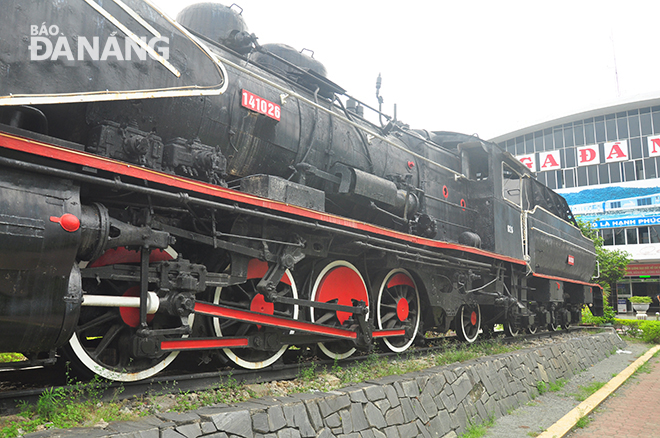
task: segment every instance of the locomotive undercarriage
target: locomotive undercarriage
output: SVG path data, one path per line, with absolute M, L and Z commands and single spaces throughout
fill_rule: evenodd
M 220 349 L 237 366 L 254 369 L 271 365 L 281 357 L 289 345 L 317 344 L 321 352 L 334 359 L 345 359 L 357 350 L 370 350 L 376 337 L 387 350 L 403 352 L 428 328 L 454 329 L 461 339 L 474 343 L 482 329 L 504 320 L 509 334 L 515 335 L 517 330 L 535 327 L 535 316 L 511 293 L 499 293 L 497 288 L 507 290 L 506 267 L 438 255 L 425 255 L 413 249 L 401 251 L 333 234 L 312 234 L 280 224 L 275 220 L 236 216 L 231 224 L 225 219 L 212 223 L 198 218 L 222 217 L 218 211 L 189 211 L 189 217 L 160 216 L 158 207 L 152 204 L 153 214 L 147 222 L 155 234 L 164 230 L 177 241 L 180 251 L 175 259 L 147 263 L 149 250 L 127 251 L 111 264 L 82 269 L 83 284 L 115 284 L 115 291 L 136 295 L 146 275 L 147 290 L 156 290 L 159 308 L 150 320 L 149 299 L 139 302 L 131 323 L 124 307 L 119 307 L 121 321 L 132 328 L 126 357 L 114 357 L 100 365 L 113 371 L 128 369 L 110 377 L 124 379 L 131 375 L 160 370 L 177 354 L 170 350 L 197 350 Z M 74 352 L 78 358 L 86 353 L 101 361 L 97 350 L 108 348 L 102 341 L 114 335 L 114 325 L 97 341 L 86 342 L 81 338 L 93 323 L 87 314 L 98 310 L 94 305 L 87 307 L 84 300 L 81 318 L 76 334 L 80 345 Z M 420 296 L 418 284 L 428 288 L 427 277 L 446 271 L 445 297 L 432 305 L 453 318 L 434 319 L 425 295 Z M 115 342 L 117 351 L 123 351 L 122 341 L 118 338 Z M 185 228 L 164 224 L 189 222 Z M 200 229 L 214 230 L 215 239 Z M 146 212 L 136 213 L 132 217 L 148 217 Z M 96 319 L 108 326 L 105 315 Z M 83 287 L 87 295 L 95 289 Z M 189 253 L 195 263 L 184 259 Z

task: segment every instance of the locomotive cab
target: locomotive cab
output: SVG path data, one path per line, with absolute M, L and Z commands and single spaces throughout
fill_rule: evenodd
M 478 213 L 474 215 L 474 228 L 477 234 L 481 237 L 483 249 L 495 252 L 519 259 L 523 259 L 522 207 L 521 203 L 522 195 L 522 187 L 521 180 L 526 170 L 515 158 L 508 156 L 496 146 L 480 141 L 471 141 L 459 145 L 462 161 L 464 174 L 468 179 L 468 194 L 469 202 Z
M 479 141 L 473 141 L 459 144 L 464 173 L 468 179 L 468 190 L 470 202 L 480 214 L 475 215 L 474 229 L 482 237 L 482 248 L 526 261 L 532 272 L 584 281 L 585 267 L 595 264 L 595 254 L 592 250 L 592 243 L 582 235 L 565 200 L 559 195 L 535 180 L 527 167 L 495 145 Z

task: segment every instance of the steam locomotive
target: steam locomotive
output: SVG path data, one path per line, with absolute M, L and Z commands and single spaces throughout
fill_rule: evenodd
M 0 325 L 0 351 L 22 352 L 34 362 L 54 362 L 61 351 L 77 368 L 118 381 L 142 380 L 162 371 L 182 351 L 199 351 L 205 360 L 219 353 L 240 368 L 259 369 L 277 362 L 290 345 L 312 346 L 331 358 L 342 359 L 378 343 L 390 351 L 403 352 L 428 330 L 453 331 L 466 342 L 473 342 L 501 323 L 509 335 L 578 323 L 583 304 L 602 305 L 600 290 L 589 282 L 596 264 L 593 243 L 582 235 L 564 199 L 534 179 L 527 168 L 496 145 L 473 136 L 441 131 L 415 130 L 353 98 L 329 79 L 322 63 L 281 43 L 261 45 L 247 29 L 239 9 L 210 3 L 189 6 L 173 21 L 146 0 L 8 0 L 1 11 L 0 46 Z M 372 111 L 383 123 L 371 123 L 363 111 Z

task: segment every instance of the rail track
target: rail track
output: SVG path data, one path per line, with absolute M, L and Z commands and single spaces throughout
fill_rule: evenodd
M 203 370 L 192 374 L 185 372 L 186 365 L 199 358 L 190 355 L 181 357 L 168 372 L 149 379 L 135 382 L 106 382 L 101 400 L 124 400 L 148 394 L 159 395 L 200 391 L 214 387 L 230 379 L 245 384 L 256 384 L 274 381 L 296 379 L 300 374 L 302 366 L 314 363 L 316 370 L 331 369 L 336 362 L 332 360 L 319 360 L 312 354 L 298 350 L 289 350 L 281 361 L 265 369 L 255 371 L 225 367 L 219 370 L 217 364 L 201 366 L 195 363 L 195 368 Z M 21 403 L 34 404 L 45 391 L 55 388 L 74 389 L 63 366 L 36 366 L 28 367 L 20 364 L 11 370 L 5 363 L 0 372 L 0 415 L 9 415 L 17 412 L 17 406 Z M 546 331 L 509 337 L 502 332 L 496 332 L 492 338 L 507 344 L 527 344 L 534 345 L 534 341 L 551 342 L 561 337 L 587 334 L 595 328 L 580 326 L 554 332 Z M 424 339 L 424 346 L 418 346 L 406 352 L 404 358 L 419 357 L 439 352 L 447 348 L 447 344 L 460 343 L 456 336 L 440 336 Z M 373 357 L 366 354 L 351 357 L 340 362 L 343 367 L 348 367 Z M 376 357 L 390 360 L 400 358 L 400 354 L 389 352 L 376 352 Z M 489 341 L 485 339 L 474 344 Z

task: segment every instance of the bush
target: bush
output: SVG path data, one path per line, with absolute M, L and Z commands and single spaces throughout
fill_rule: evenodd
M 641 337 L 644 342 L 649 343 L 660 344 L 660 321 L 642 321 L 639 327 L 641 330 Z
M 635 304 L 649 304 L 652 302 L 652 298 L 648 296 L 632 296 L 627 299 L 632 303 Z
M 660 344 L 660 321 L 616 319 L 615 322 L 615 327 L 622 329 L 628 335 L 632 337 L 639 338 L 644 342 L 651 343 Z
M 627 335 L 632 337 L 637 338 L 641 337 L 640 323 L 644 321 L 638 320 L 620 319 L 616 318 L 614 322 L 614 326 L 618 329 L 622 329 L 625 333 Z
M 604 317 L 598 317 L 593 315 L 589 307 L 586 304 L 582 309 L 582 324 L 589 325 L 594 325 L 598 326 L 603 324 L 606 322 Z

